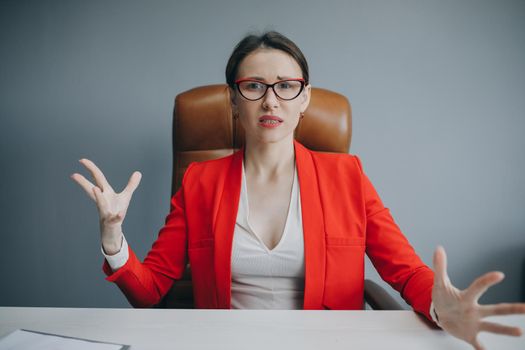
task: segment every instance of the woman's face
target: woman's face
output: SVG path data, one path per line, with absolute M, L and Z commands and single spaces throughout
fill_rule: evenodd
M 308 84 L 294 100 L 283 100 L 276 96 L 272 89 L 268 88 L 265 95 L 259 100 L 253 101 L 246 99 L 236 90 L 232 92 L 232 106 L 234 114 L 237 114 L 246 134 L 246 144 L 261 143 L 275 143 L 292 141 L 294 131 L 300 119 L 300 114 L 306 110 L 310 99 L 310 87 Z M 269 84 L 286 79 L 302 78 L 302 72 L 297 62 L 288 54 L 281 50 L 260 48 L 254 51 L 244 58 L 239 67 L 236 79 L 251 79 Z

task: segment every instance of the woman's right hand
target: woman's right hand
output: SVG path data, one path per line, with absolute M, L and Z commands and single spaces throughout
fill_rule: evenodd
M 132 174 L 126 187 L 122 192 L 116 193 L 110 185 L 101 170 L 91 161 L 87 159 L 81 159 L 79 162 L 90 172 L 96 184 L 95 185 L 80 174 L 76 173 L 72 174 L 71 178 L 80 185 L 91 199 L 95 201 L 99 213 L 100 223 L 101 242 L 104 250 L 108 255 L 113 255 L 119 252 L 122 244 L 122 224 L 126 214 L 132 196 L 139 184 L 141 179 L 141 173 L 137 171 Z

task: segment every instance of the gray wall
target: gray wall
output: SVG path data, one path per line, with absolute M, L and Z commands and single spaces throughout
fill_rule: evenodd
M 448 253 L 451 279 L 462 288 L 483 271 L 498 269 L 507 273 L 505 282 L 489 291 L 483 301 L 520 300 L 525 250 L 525 55 L 525 1 L 408 1 L 193 1 L 12 1 L 0 1 L 0 146 L 2 167 L 0 173 L 1 240 L 0 247 L 0 305 L 39 306 L 122 307 L 129 306 L 116 287 L 103 279 L 96 207 L 68 176 L 81 169 L 76 160 L 86 156 L 98 163 L 116 189 L 121 189 L 134 169 L 143 172 L 143 181 L 135 195 L 124 226 L 127 239 L 142 258 L 154 240 L 168 210 L 171 172 L 171 117 L 174 95 L 197 85 L 223 82 L 224 65 L 235 43 L 249 30 L 278 29 L 296 41 L 309 59 L 313 85 L 332 89 L 347 95 L 353 104 L 354 134 L 351 152 L 360 155 L 366 170 L 388 207 L 424 261 L 430 264 L 435 245 L 443 243 Z M 368 266 L 369 277 L 378 278 Z

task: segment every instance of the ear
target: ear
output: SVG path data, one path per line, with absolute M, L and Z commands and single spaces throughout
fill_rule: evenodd
M 230 103 L 233 114 L 235 114 L 237 111 L 237 101 L 236 103 L 237 95 L 236 90 L 230 87 L 228 87 L 230 100 Z
M 228 86 L 230 101 L 232 108 L 235 106 L 236 106 L 236 90 L 229 86 Z
M 302 100 L 301 103 L 301 112 L 303 112 L 304 113 L 308 106 L 310 102 L 311 96 L 311 85 L 309 84 L 305 86 L 304 90 L 301 95 Z

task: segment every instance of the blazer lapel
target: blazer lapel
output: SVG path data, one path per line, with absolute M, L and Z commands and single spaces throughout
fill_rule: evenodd
M 244 149 L 240 149 L 233 156 L 224 180 L 224 186 L 214 226 L 215 264 L 216 290 L 218 308 L 230 308 L 231 300 L 231 257 L 233 237 L 239 202 L 241 186 L 242 164 Z
M 303 227 L 305 258 L 305 278 L 304 309 L 318 309 L 322 308 L 324 288 L 326 255 L 325 236 L 324 217 L 319 190 L 317 175 L 315 164 L 310 153 L 306 148 L 296 141 L 294 141 L 296 161 L 300 188 L 301 204 Z

